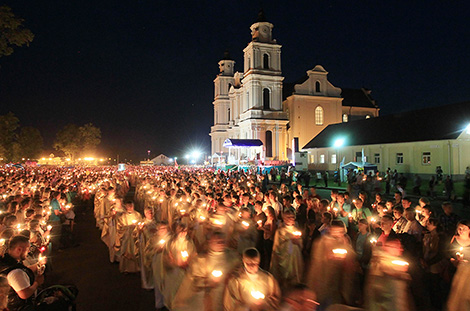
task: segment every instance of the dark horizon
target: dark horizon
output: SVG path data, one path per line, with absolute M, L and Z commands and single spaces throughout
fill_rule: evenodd
M 217 64 L 227 49 L 236 62 L 236 70 L 243 71 L 243 50 L 250 40 L 250 25 L 255 21 L 260 5 L 245 0 L 218 5 L 208 2 L 178 1 L 160 4 L 150 1 L 110 1 L 69 3 L 53 0 L 44 3 L 17 0 L 6 3 L 36 36 L 30 47 L 17 48 L 11 56 L 0 58 L 0 114 L 12 112 L 20 119 L 21 125 L 38 127 L 44 137 L 46 150 L 51 150 L 55 134 L 61 127 L 72 122 L 80 125 L 91 122 L 102 130 L 101 156 L 140 160 L 147 157 L 147 150 L 152 150 L 152 158 L 161 153 L 180 158 L 196 147 L 210 154 L 210 127 L 213 121 L 213 80 L 218 72 Z M 316 65 L 321 65 L 329 72 L 328 79 L 334 86 L 346 88 L 370 88 L 382 115 L 470 100 L 466 74 L 470 69 L 469 48 L 466 40 L 470 35 L 466 13 L 470 7 L 467 3 L 449 3 L 443 2 L 390 4 L 386 3 L 337 1 L 333 3 L 318 1 L 299 1 L 287 4 L 281 0 L 263 3 L 266 18 L 274 25 L 273 36 L 282 46 L 282 70 L 286 83 L 295 81 Z

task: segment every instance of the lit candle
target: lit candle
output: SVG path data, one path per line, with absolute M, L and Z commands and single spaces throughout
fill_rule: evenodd
M 343 249 L 334 249 L 332 250 L 334 254 L 340 254 L 344 255 L 347 254 L 347 250 Z
M 258 220 L 257 223 L 260 227 L 262 224 L 262 220 Z
M 48 225 L 47 227 L 47 231 L 50 231 L 52 229 L 52 225 Z
M 219 279 L 223 274 L 223 272 L 219 270 L 213 270 L 212 273 L 211 273 L 214 278 Z
M 165 239 L 161 239 L 159 242 L 160 245 L 162 245 L 166 242 Z
M 135 220 L 134 218 L 132 221 L 132 224 L 136 224 L 137 222 L 136 218 Z
M 460 247 L 459 251 L 457 253 L 456 251 L 456 256 L 460 258 L 458 259 L 463 259 L 464 256 L 463 251 L 463 247 Z
M 186 251 L 181 251 L 181 254 L 183 261 L 187 261 L 187 260 L 189 256 L 188 252 L 185 250 Z
M 405 261 L 399 260 L 393 260 L 391 263 L 395 265 L 405 267 L 405 266 L 409 266 L 409 263 Z
M 199 218 L 202 222 L 203 221 L 206 219 L 204 216 L 199 216 Z
M 249 223 L 245 221 L 242 221 L 242 225 L 246 228 L 245 229 L 249 227 Z
M 5 242 L 5 239 L 1 238 L 3 239 L 0 239 L 0 246 L 4 246 Z
M 257 300 L 264 299 L 265 297 L 265 295 L 259 291 L 252 290 L 251 293 L 252 297 L 256 299 Z
M 295 231 L 291 233 L 296 237 L 298 237 L 302 236 L 302 233 L 300 231 Z
M 371 238 L 370 241 L 370 243 L 375 244 L 377 243 L 377 239 L 375 238 Z

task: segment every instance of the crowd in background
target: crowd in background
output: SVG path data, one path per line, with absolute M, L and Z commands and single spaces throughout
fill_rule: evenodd
M 379 188 L 361 186 L 345 192 L 333 190 L 327 198 L 318 195 L 315 187 L 303 187 L 301 179 L 287 177 L 279 181 L 263 171 L 216 171 L 208 169 L 160 167 L 129 167 L 122 173 L 111 167 L 83 168 L 10 168 L 0 170 L 1 215 L 0 244 L 3 257 L 0 261 L 0 274 L 8 292 L 3 295 L 10 310 L 17 310 L 21 304 L 28 304 L 11 276 L 12 263 L 20 263 L 32 271 L 30 288 L 36 291 L 43 281 L 43 272 L 53 265 L 50 254 L 63 248 L 77 246 L 74 236 L 74 202 L 93 202 L 96 225 L 109 252 L 109 261 L 118 263 L 121 273 L 140 273 L 142 288 L 155 291 L 155 308 L 162 310 L 353 310 L 360 307 L 369 310 L 464 310 L 470 302 L 467 280 L 470 273 L 470 222 L 455 216 L 451 202 L 436 203 L 423 197 L 415 201 L 398 190 L 391 196 L 382 195 Z M 20 257 L 14 252 L 26 242 L 27 248 Z M 363 179 L 366 186 L 367 176 L 356 174 L 356 180 Z

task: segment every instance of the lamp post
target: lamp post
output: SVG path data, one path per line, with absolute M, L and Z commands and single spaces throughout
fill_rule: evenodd
M 336 149 L 336 161 L 338 169 L 337 168 L 338 176 L 338 186 L 341 186 L 341 182 L 342 180 L 340 163 L 338 162 L 340 158 L 339 151 L 340 153 L 340 149 L 344 144 L 344 138 L 337 138 L 334 142 L 334 146 Z

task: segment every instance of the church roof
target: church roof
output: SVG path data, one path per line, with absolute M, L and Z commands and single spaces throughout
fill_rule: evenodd
M 341 88 L 342 92 L 340 93 L 343 98 L 342 106 L 355 107 L 378 108 L 370 94 L 370 90 L 364 89 L 365 88 L 357 89 Z
M 349 122 L 329 125 L 301 149 L 325 148 L 332 147 L 336 139 L 341 138 L 345 139 L 345 145 L 351 146 L 364 145 L 393 143 L 412 142 L 438 140 L 452 140 L 457 138 L 470 123 L 470 102 L 460 103 L 428 108 L 412 111 Z

